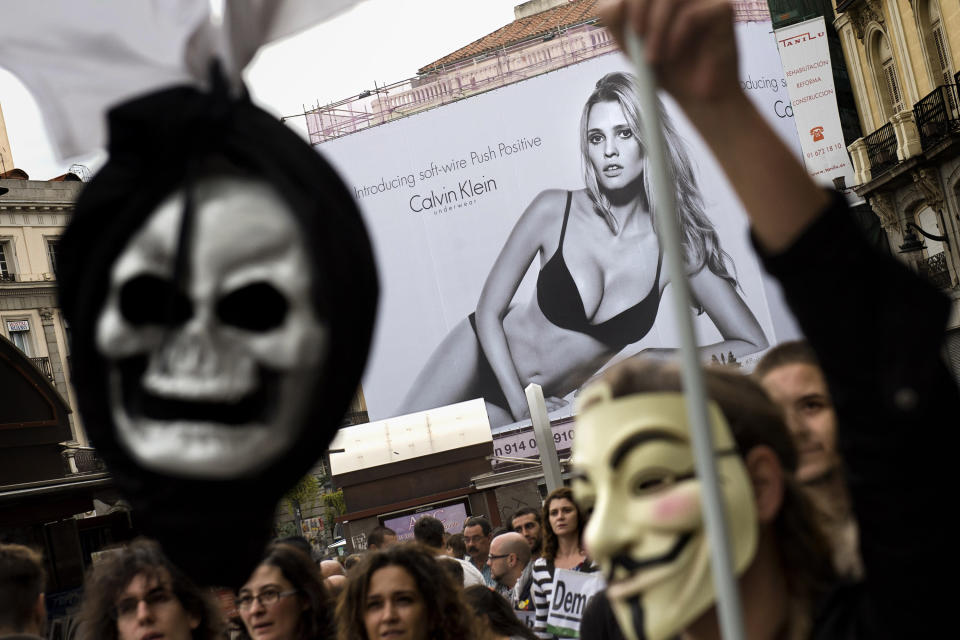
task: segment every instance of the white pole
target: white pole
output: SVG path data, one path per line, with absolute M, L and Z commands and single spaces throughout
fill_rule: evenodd
M 644 60 L 642 43 L 628 27 L 625 34 L 629 56 L 636 67 L 637 87 L 643 122 L 645 146 L 649 159 L 658 234 L 667 264 L 681 341 L 680 351 L 682 374 L 698 478 L 701 484 L 707 533 L 710 543 L 714 583 L 717 593 L 721 628 L 724 640 L 743 640 L 745 636 L 739 595 L 731 557 L 728 531 L 714 456 L 715 449 L 707 415 L 705 389 L 691 314 L 690 293 L 681 249 L 679 225 L 676 214 L 675 187 L 659 117 L 655 78 Z
M 525 393 L 530 412 L 534 433 L 538 447 L 546 485 L 548 493 L 562 486 L 561 471 L 541 386 L 531 382 L 525 389 Z

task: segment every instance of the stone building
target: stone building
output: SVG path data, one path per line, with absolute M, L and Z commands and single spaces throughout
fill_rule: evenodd
M 48 181 L 29 180 L 23 171 L 15 169 L 0 176 L 0 205 L 0 334 L 19 348 L 50 381 L 71 409 L 70 420 L 72 441 L 85 447 L 88 443 L 77 413 L 69 366 L 68 328 L 58 308 L 56 277 L 56 260 L 59 238 L 67 224 L 83 184 L 73 173 Z
M 944 0 L 836 0 L 834 25 L 840 35 L 863 136 L 848 147 L 855 169 L 858 194 L 865 198 L 883 226 L 892 250 L 952 296 L 954 303 L 947 340 L 949 355 L 955 370 L 960 371 L 960 213 L 960 98 L 957 87 L 960 64 L 960 4 Z

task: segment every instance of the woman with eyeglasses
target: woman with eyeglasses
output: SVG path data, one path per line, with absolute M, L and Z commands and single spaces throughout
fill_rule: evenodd
M 387 636 L 392 640 L 475 640 L 474 621 L 460 597 L 460 590 L 432 553 L 425 548 L 415 544 L 404 544 L 368 554 L 357 572 L 350 576 L 348 585 L 339 602 L 337 612 L 338 640 L 378 640 Z
M 206 592 L 195 585 L 165 557 L 159 545 L 153 541 L 138 539 L 125 548 L 114 550 L 87 573 L 78 639 L 83 640 L 142 640 L 146 638 L 162 638 L 166 640 L 221 640 L 223 621 L 219 609 Z
M 248 634 L 254 640 L 314 640 L 334 637 L 331 622 L 332 614 L 332 603 L 322 581 L 318 570 L 310 558 L 290 545 L 276 544 L 269 548 L 266 555 L 239 591 L 236 600 L 236 606 Z

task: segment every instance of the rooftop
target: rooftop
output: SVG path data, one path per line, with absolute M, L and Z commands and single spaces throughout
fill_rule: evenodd
M 567 3 L 534 14 L 519 18 L 495 31 L 419 69 L 418 74 L 425 74 L 447 65 L 458 63 L 525 40 L 550 34 L 571 26 L 589 21 L 597 18 L 598 0 L 573 0 Z

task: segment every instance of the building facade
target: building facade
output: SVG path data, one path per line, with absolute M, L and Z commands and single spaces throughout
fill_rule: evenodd
M 881 223 L 893 251 L 944 290 L 954 301 L 947 339 L 948 352 L 955 371 L 960 371 L 960 212 L 960 96 L 957 89 L 960 60 L 960 4 L 945 0 L 836 0 L 834 25 L 841 38 L 863 136 L 848 147 L 856 171 L 857 193 L 864 197 Z
M 51 382 L 72 410 L 70 417 L 72 441 L 85 448 L 89 444 L 78 415 L 69 366 L 69 329 L 58 307 L 56 275 L 56 261 L 59 239 L 69 220 L 83 183 L 68 173 L 67 178 L 50 181 L 0 178 L 0 187 L 7 190 L 0 198 L 0 334 L 18 347 Z M 23 172 L 15 170 L 2 175 L 26 176 Z

